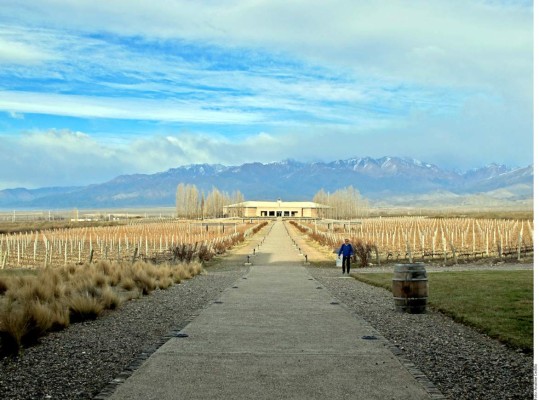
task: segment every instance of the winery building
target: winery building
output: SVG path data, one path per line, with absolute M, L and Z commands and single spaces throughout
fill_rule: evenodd
M 241 203 L 233 204 L 224 207 L 224 215 L 233 215 L 245 217 L 277 217 L 318 218 L 320 209 L 330 208 L 329 207 L 315 202 L 287 202 L 279 200 L 275 201 L 246 201 Z

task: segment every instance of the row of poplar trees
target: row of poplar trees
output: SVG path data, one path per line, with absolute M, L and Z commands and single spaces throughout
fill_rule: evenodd
M 177 216 L 181 218 L 195 219 L 214 218 L 224 217 L 223 206 L 244 202 L 244 197 L 242 193 L 237 191 L 231 195 L 214 188 L 208 193 L 202 192 L 194 185 L 180 183 L 177 188 L 176 195 L 176 206 Z M 243 210 L 239 209 L 233 209 L 227 216 L 242 216 Z
M 232 204 L 241 203 L 245 201 L 242 192 L 236 191 L 231 195 L 214 188 L 208 193 L 201 192 L 195 185 L 185 184 L 182 183 L 178 185 L 176 193 L 176 209 L 178 217 L 192 219 L 219 218 L 224 216 L 223 207 Z M 313 202 L 328 206 L 331 208 L 319 210 L 319 216 L 323 218 L 338 219 L 350 219 L 365 216 L 368 211 L 368 201 L 361 196 L 359 191 L 350 185 L 349 187 L 337 190 L 332 193 L 327 192 L 322 188 L 313 198 Z M 243 217 L 243 209 L 239 208 L 233 208 L 227 216 L 234 217 Z
M 369 205 L 367 200 L 361 196 L 359 191 L 352 186 L 337 190 L 332 193 L 327 192 L 322 189 L 313 196 L 313 202 L 331 207 L 328 209 L 320 209 L 319 214 L 322 218 L 337 219 L 347 219 L 363 217 L 367 214 Z

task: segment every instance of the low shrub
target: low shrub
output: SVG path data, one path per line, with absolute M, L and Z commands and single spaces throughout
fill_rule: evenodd
M 137 287 L 136 283 L 135 282 L 132 277 L 128 276 L 123 276 L 120 281 L 118 286 L 119 286 L 123 289 L 130 291 Z
M 159 289 L 166 289 L 174 284 L 174 280 L 169 277 L 165 277 L 167 278 L 160 279 L 157 283 Z
M 116 309 L 125 301 L 137 298 L 142 294 L 148 294 L 157 288 L 164 289 L 200 273 L 202 268 L 200 263 L 164 264 L 156 265 L 140 261 L 135 263 L 101 262 L 93 264 L 71 265 L 56 269 L 43 269 L 35 275 L 25 275 L 7 278 L 0 275 L 0 353 L 9 354 L 16 353 L 21 346 L 35 342 L 48 331 L 62 329 L 68 326 L 70 322 L 74 322 L 97 318 L 106 309 Z
M 133 279 L 137 287 L 141 288 L 143 295 L 147 295 L 157 288 L 156 280 L 151 277 L 145 270 L 138 270 L 133 274 Z
M 4 295 L 7 290 L 9 286 L 9 282 L 11 278 L 6 276 L 7 277 L 4 277 L 0 276 L 0 295 Z
M 0 354 L 5 355 L 9 355 L 17 353 L 22 343 L 22 339 L 27 331 L 29 323 L 28 316 L 24 309 L 20 304 L 16 304 L 12 302 L 8 302 L 0 316 L 0 337 L 2 345 L 0 348 Z
M 268 222 L 266 221 L 262 222 L 264 223 L 259 224 L 253 229 L 253 233 L 257 233 L 258 232 L 264 227 L 268 225 Z
M 329 235 L 319 232 L 315 232 L 304 226 L 294 221 L 290 221 L 291 224 L 302 233 L 307 233 L 310 238 L 323 246 L 338 250 L 342 243 L 338 240 L 336 235 Z M 350 241 L 354 249 L 355 257 L 361 267 L 367 267 L 371 258 L 371 254 L 375 249 L 375 245 L 369 242 L 366 242 L 360 239 L 352 237 Z M 339 233 L 336 229 L 334 233 Z
M 23 344 L 31 344 L 37 342 L 47 331 L 58 330 L 62 329 L 68 326 L 70 321 L 69 312 L 56 301 L 49 303 L 36 300 L 25 305 L 26 317 L 28 321 L 26 327 L 26 331 L 23 336 Z
M 99 299 L 104 309 L 115 309 L 119 307 L 123 302 L 122 297 L 110 287 L 105 287 L 100 294 Z
M 69 309 L 70 320 L 73 322 L 77 322 L 82 321 L 89 319 L 95 319 L 102 312 L 104 308 L 103 304 L 99 300 L 99 299 L 89 294 L 78 294 L 66 300 L 67 305 Z
M 371 258 L 371 252 L 373 251 L 373 247 L 370 243 L 366 243 L 361 240 L 357 239 L 352 239 L 351 242 L 357 259 L 360 267 L 367 267 Z

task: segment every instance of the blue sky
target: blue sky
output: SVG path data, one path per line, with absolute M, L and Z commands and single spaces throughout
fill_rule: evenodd
M 290 158 L 302 161 L 326 161 L 356 157 L 407 156 L 444 167 L 464 170 L 495 162 L 515 167 L 533 164 L 533 7 L 530 1 L 433 0 L 409 1 L 339 0 L 335 1 L 275 0 L 222 1 L 36 0 L 29 2 L 0 0 L 0 149 L 0 188 L 79 185 L 102 182 L 125 173 L 152 173 L 187 164 L 202 163 L 237 165 L 247 162 L 272 162 Z

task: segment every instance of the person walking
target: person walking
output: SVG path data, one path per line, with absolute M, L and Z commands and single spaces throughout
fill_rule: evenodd
M 344 243 L 341 246 L 338 255 L 343 257 L 342 262 L 342 271 L 343 275 L 345 272 L 345 268 L 346 266 L 346 271 L 349 275 L 350 271 L 351 258 L 354 253 L 354 251 L 353 247 L 350 243 L 349 239 L 345 239 Z

